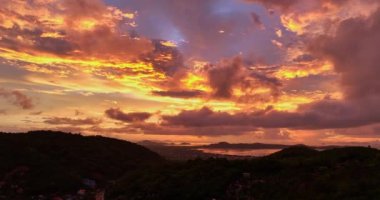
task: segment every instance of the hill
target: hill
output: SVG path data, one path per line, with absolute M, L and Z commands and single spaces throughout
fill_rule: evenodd
M 14 134 L 0 133 L 0 197 L 5 196 L 9 199 L 13 199 L 24 196 L 30 197 L 42 194 L 76 194 L 80 188 L 96 190 L 94 189 L 104 188 L 109 181 L 117 178 L 122 175 L 127 171 L 132 170 L 155 163 L 161 162 L 164 160 L 155 153 L 139 145 L 125 141 L 97 136 L 84 136 L 59 132 L 43 131 L 35 131 L 24 134 Z
M 97 136 L 86 136 L 46 131 L 38 131 L 25 134 L 0 134 L 0 200 L 59 199 L 86 200 L 100 199 L 123 200 L 198 200 L 232 200 L 236 199 L 245 200 L 309 199 L 314 200 L 337 199 L 377 199 L 380 195 L 380 150 L 363 147 L 344 147 L 318 151 L 303 145 L 292 146 L 265 157 L 235 160 L 216 158 L 175 161 L 165 160 L 155 153 L 139 145 L 124 141 Z
M 215 199 L 222 200 L 248 200 L 252 199 L 261 200 L 301 199 L 320 200 L 332 200 L 349 199 L 353 200 L 376 199 L 380 196 L 380 152 L 375 149 L 360 147 L 349 147 L 333 149 L 322 151 L 317 151 L 305 146 L 293 146 L 266 157 L 247 160 L 232 160 L 222 159 L 192 160 L 149 169 L 139 170 L 128 173 L 111 187 L 106 194 L 109 199 L 126 200 L 130 199 L 169 200 L 173 199 L 190 200 L 196 199 L 207 200 Z

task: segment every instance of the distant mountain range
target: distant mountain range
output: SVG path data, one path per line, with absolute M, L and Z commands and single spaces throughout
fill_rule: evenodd
M 289 147 L 290 147 L 290 145 L 274 144 L 255 143 L 234 143 L 236 144 L 224 142 L 220 142 L 220 143 L 206 145 L 200 146 L 203 148 L 207 148 L 226 149 L 283 149 Z
M 243 149 L 249 150 L 270 149 L 282 149 L 294 146 L 307 146 L 314 149 L 330 149 L 340 147 L 342 146 L 335 146 L 331 145 L 325 146 L 310 146 L 301 144 L 293 145 L 278 144 L 256 143 L 235 143 L 221 142 L 212 144 L 204 145 L 192 145 L 188 143 L 184 143 L 177 145 L 173 143 L 168 143 L 156 141 L 144 140 L 145 141 L 138 142 L 138 144 L 149 147 L 169 146 L 184 147 L 192 149 L 204 148 L 213 149 L 240 149 L 245 150 Z
M 293 145 L 276 144 L 256 143 L 235 143 L 221 142 L 219 143 L 218 143 L 206 145 L 201 146 L 201 148 L 220 149 L 248 149 L 252 150 L 259 149 L 283 149 L 288 148 L 294 146 L 306 146 L 315 149 L 328 149 L 337 148 L 341 146 L 310 146 L 301 144 Z

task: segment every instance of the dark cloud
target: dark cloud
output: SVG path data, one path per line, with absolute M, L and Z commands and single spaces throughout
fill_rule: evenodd
M 282 85 L 282 83 L 277 78 L 271 77 L 268 76 L 262 73 L 251 73 L 251 77 L 252 77 L 257 81 L 255 82 L 259 84 L 258 85 L 267 87 L 271 89 L 271 95 L 276 99 L 280 94 L 280 89 L 279 89 Z
M 153 91 L 152 93 L 153 95 L 169 97 L 178 98 L 185 98 L 183 99 L 191 98 L 195 98 L 204 96 L 206 94 L 202 91 L 196 90 L 171 90 L 167 91 Z
M 251 112 L 240 112 L 233 114 L 225 112 L 214 112 L 208 108 L 204 108 L 200 110 L 195 110 L 181 111 L 178 115 L 170 116 L 163 116 L 164 125 L 171 126 L 196 127 L 225 126 L 248 126 L 254 128 L 279 128 L 302 129 L 322 129 L 345 128 L 357 127 L 377 123 L 380 119 L 380 110 L 374 110 L 377 106 L 376 102 L 380 99 L 375 99 L 371 101 L 366 101 L 367 107 L 365 108 L 360 107 L 354 102 L 345 102 L 338 100 L 325 99 L 325 100 L 301 106 L 298 110 L 293 112 L 272 110 L 269 106 L 266 110 Z
M 309 62 L 315 60 L 316 58 L 309 54 L 304 54 L 302 55 L 301 55 L 297 57 L 294 59 L 292 60 L 295 62 L 301 62 L 299 63 L 305 62 Z
M 338 6 L 346 3 L 351 1 L 353 0 L 310 0 L 306 1 L 300 0 L 248 0 L 246 1 L 260 3 L 269 8 L 279 8 L 283 11 L 295 11 L 291 9 L 305 10 L 322 9 L 326 9 L 325 5 L 328 3 L 334 5 L 338 5 Z M 373 0 L 360 0 L 362 1 L 366 1 L 368 2 Z
M 139 112 L 125 113 L 118 108 L 112 108 L 107 110 L 106 109 L 105 113 L 109 118 L 120 121 L 128 123 L 138 122 L 142 122 L 150 118 L 152 115 L 151 113 L 143 112 Z
M 19 107 L 25 110 L 30 109 L 32 109 L 34 106 L 32 99 L 21 92 L 19 91 L 13 90 L 11 91 L 0 88 L 0 97 L 2 97 L 4 98 L 14 105 Z
M 59 55 L 68 55 L 72 53 L 78 46 L 66 39 L 57 38 L 41 37 L 43 32 L 40 30 L 32 30 L 24 29 L 17 25 L 9 29 L 7 29 L 0 27 L 0 34 L 4 35 L 0 41 L 0 45 L 7 48 L 18 51 L 24 51 L 28 52 L 35 51 L 52 54 Z M 17 36 L 22 36 L 25 40 L 34 41 L 31 43 L 26 43 L 17 38 Z
M 244 74 L 243 72 L 243 68 L 241 59 L 237 58 L 232 61 L 233 62 L 228 61 L 224 61 L 222 64 L 211 69 L 208 73 L 208 77 L 209 83 L 214 92 L 214 97 L 219 98 L 231 98 L 233 94 L 233 90 L 235 86 L 239 84 L 243 79 Z
M 181 112 L 177 115 L 173 116 L 161 116 L 164 121 L 163 125 L 176 125 L 188 127 L 196 127 L 219 126 L 241 126 L 250 125 L 247 113 L 242 113 L 234 115 L 230 114 L 226 112 L 215 112 L 208 108 L 206 107 L 199 110 L 186 110 Z M 268 107 L 268 112 L 270 109 Z M 266 110 L 262 112 L 267 112 Z M 255 115 L 260 113 L 256 113 Z
M 269 88 L 271 91 L 271 98 L 276 99 L 279 94 L 279 89 L 282 85 L 280 81 L 274 77 L 270 77 L 266 74 L 255 71 L 248 69 L 248 68 L 240 57 L 237 57 L 231 60 L 224 60 L 216 65 L 211 65 L 208 73 L 208 77 L 209 83 L 213 91 L 213 97 L 217 98 L 226 99 L 232 98 L 234 96 L 233 91 L 236 88 L 240 89 L 247 95 L 241 98 L 253 98 L 256 96 L 251 94 L 256 88 L 263 87 Z
M 58 55 L 68 55 L 73 51 L 76 49 L 76 45 L 71 43 L 68 41 L 63 39 L 55 38 L 48 38 L 35 37 L 34 40 L 34 48 L 39 50 L 40 51 L 57 54 Z
M 340 74 L 341 78 L 341 85 L 344 89 L 346 98 L 353 99 L 365 98 L 371 96 L 380 96 L 380 80 L 378 76 L 380 73 L 380 57 L 378 54 L 378 49 L 380 45 L 380 11 L 378 11 L 368 18 L 353 18 L 343 21 L 338 28 L 336 35 L 332 37 L 322 37 L 315 41 L 311 49 L 318 55 L 331 60 L 334 64 L 336 72 Z
M 281 8 L 282 9 L 286 10 L 295 5 L 299 3 L 302 0 L 248 0 L 246 1 L 262 3 L 264 5 L 270 8 L 277 7 Z
M 253 21 L 255 25 L 256 26 L 260 29 L 265 29 L 265 27 L 263 23 L 262 22 L 261 18 L 257 13 L 253 12 L 252 11 L 251 16 Z
M 90 118 L 78 119 L 77 118 L 75 119 L 64 117 L 52 117 L 44 120 L 44 123 L 52 125 L 69 125 L 74 126 L 93 125 L 97 125 L 101 123 L 102 121 L 99 119 Z
M 141 60 L 152 63 L 153 66 L 157 71 L 165 73 L 167 75 L 172 75 L 180 68 L 184 66 L 184 62 L 182 54 L 179 51 L 176 47 L 162 45 L 166 41 L 162 40 L 152 40 L 152 43 L 154 47 L 154 50 L 146 54 L 144 54 L 140 56 Z

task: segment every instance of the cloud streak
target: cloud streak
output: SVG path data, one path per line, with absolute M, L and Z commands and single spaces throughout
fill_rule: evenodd
M 138 122 L 142 122 L 150 118 L 152 115 L 151 113 L 143 112 L 138 112 L 126 113 L 122 111 L 118 108 L 112 108 L 105 111 L 106 116 L 110 118 L 111 119 L 123 122 L 130 123 Z
M 21 92 L 15 90 L 11 91 L 4 89 L 0 88 L 0 97 L 2 97 L 6 99 L 6 100 L 14 105 L 19 107 L 22 109 L 26 110 L 34 108 L 33 100 L 32 99 Z
M 87 118 L 81 119 L 77 118 L 73 119 L 74 118 L 60 117 L 52 117 L 44 120 L 44 123 L 51 125 L 67 125 L 76 126 L 93 125 L 97 125 L 101 123 L 103 122 L 99 119 L 91 118 Z
M 199 127 L 237 126 L 241 126 L 252 127 L 253 129 L 262 128 L 282 128 L 308 130 L 329 129 L 358 127 L 378 123 L 380 119 L 379 117 L 377 117 L 380 112 L 377 110 L 368 109 L 364 110 L 353 103 L 342 103 L 341 101 L 331 100 L 325 100 L 320 102 L 305 105 L 295 112 L 281 111 L 272 110 L 272 108 L 268 108 L 264 110 L 253 112 L 238 112 L 233 114 L 226 112 L 215 112 L 206 107 L 199 110 L 189 110 L 180 112 L 178 115 L 168 116 L 163 116 L 164 121 L 163 125 L 168 126 Z M 373 104 L 374 106 L 375 102 L 367 102 Z

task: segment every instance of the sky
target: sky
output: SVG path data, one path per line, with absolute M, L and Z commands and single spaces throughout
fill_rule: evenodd
M 375 0 L 149 0 L 0 0 L 0 102 L 0 132 L 23 132 L 31 130 L 56 130 L 93 135 L 100 135 L 133 141 L 148 140 L 171 142 L 210 143 L 223 141 L 245 143 L 255 142 L 322 145 L 331 144 L 380 144 L 380 54 L 380 2 Z

